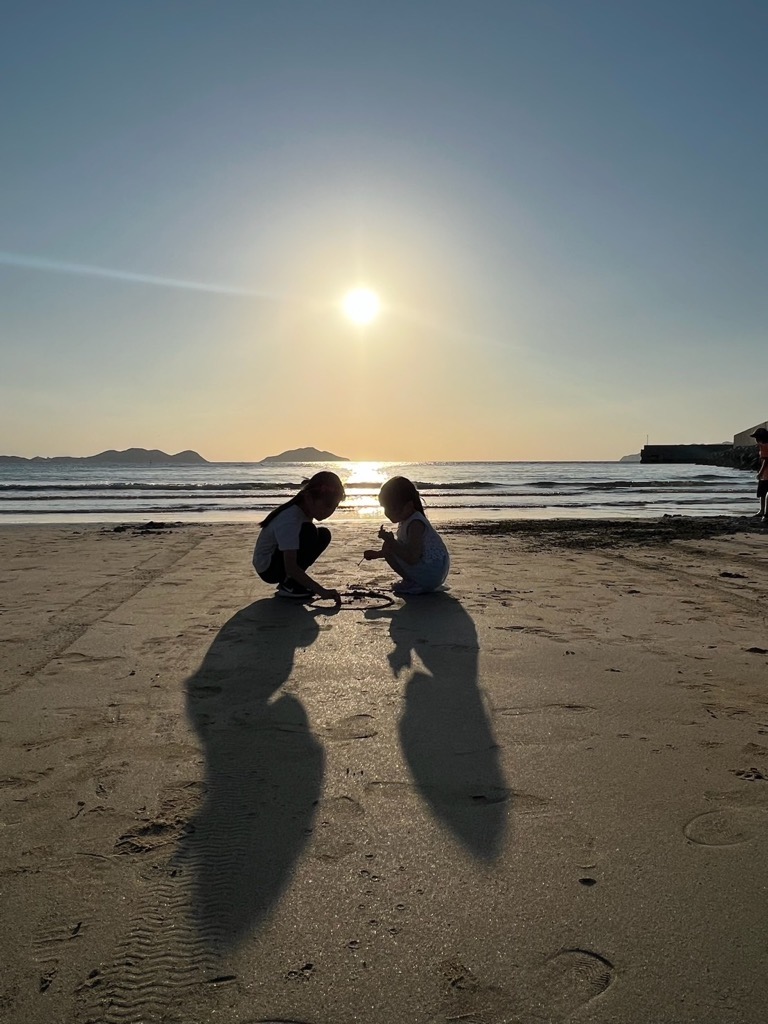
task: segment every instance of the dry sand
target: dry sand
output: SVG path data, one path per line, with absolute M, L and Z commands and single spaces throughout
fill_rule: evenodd
M 249 568 L 255 530 L 245 525 L 141 529 L 9 527 L 0 530 L 0 800 L 0 882 L 2 893 L 0 1019 L 7 1024 L 297 1021 L 318 1024 L 599 1022 L 603 1024 L 760 1024 L 768 1012 L 768 639 L 766 628 L 768 535 L 750 522 L 661 521 L 654 524 L 536 523 L 444 531 L 454 560 L 447 593 L 408 600 L 366 597 L 334 609 L 278 601 Z M 377 528 L 342 523 L 314 574 L 328 585 L 382 589 L 391 579 L 380 563 L 356 565 Z

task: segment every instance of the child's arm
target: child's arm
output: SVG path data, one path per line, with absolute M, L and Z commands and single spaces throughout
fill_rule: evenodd
M 383 525 L 379 528 L 378 537 L 385 542 L 380 550 L 368 549 L 364 551 L 363 556 L 365 560 L 372 560 L 386 557 L 387 553 L 386 548 L 386 543 L 388 539 L 393 541 L 394 537 L 392 532 L 387 530 Z
M 379 533 L 383 538 L 382 552 L 384 556 L 392 555 L 411 565 L 417 564 L 422 557 L 425 528 L 424 523 L 417 520 L 410 524 L 405 542 L 397 541 L 391 532 L 382 528 Z
M 294 550 L 284 550 L 285 573 L 298 583 L 310 590 L 323 599 L 332 599 L 338 604 L 342 603 L 338 590 L 324 588 L 307 574 L 298 564 L 297 558 L 298 552 Z
M 365 560 L 372 560 L 386 557 L 386 553 L 383 545 L 381 549 L 377 550 L 373 549 L 369 549 L 364 552 L 363 556 Z M 392 538 L 393 534 L 382 525 L 379 529 L 378 534 L 379 538 L 385 541 L 388 538 Z

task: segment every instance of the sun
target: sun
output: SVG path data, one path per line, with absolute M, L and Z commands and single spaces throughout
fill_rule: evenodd
M 342 309 L 346 317 L 354 323 L 360 326 L 370 324 L 378 315 L 382 304 L 377 294 L 368 288 L 358 287 L 348 292 L 344 297 L 341 304 Z

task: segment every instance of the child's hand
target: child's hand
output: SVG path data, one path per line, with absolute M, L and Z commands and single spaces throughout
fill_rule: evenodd
M 323 588 L 318 595 L 320 598 L 325 600 L 332 599 L 338 607 L 341 603 L 341 597 L 338 591 L 334 589 L 327 589 Z
M 378 537 L 384 541 L 394 541 L 394 536 L 393 532 L 388 530 L 382 525 L 378 532 Z
M 363 556 L 364 560 L 372 560 L 377 558 L 381 556 L 381 552 L 375 550 L 369 549 L 364 551 Z

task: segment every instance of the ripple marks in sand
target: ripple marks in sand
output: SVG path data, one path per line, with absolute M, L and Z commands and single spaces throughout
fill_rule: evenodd
M 205 800 L 190 823 L 189 833 L 179 845 L 173 864 L 193 875 L 190 895 L 193 913 L 202 936 L 210 933 L 212 948 L 231 949 L 252 933 L 276 905 L 291 880 L 295 866 L 312 835 L 322 789 L 324 751 L 308 728 L 302 707 L 291 697 L 285 694 L 269 707 L 269 717 L 257 721 L 257 728 L 230 727 L 211 731 L 207 752 Z
M 683 832 L 690 841 L 698 845 L 719 847 L 740 845 L 768 835 L 768 810 L 755 807 L 731 807 L 705 812 L 696 816 L 684 826 Z
M 215 976 L 216 959 L 188 915 L 189 891 L 183 880 L 168 879 L 151 887 L 141 900 L 135 916 L 129 923 L 126 937 L 117 947 L 113 961 L 104 967 L 100 985 L 90 989 L 88 1010 L 103 1024 L 157 1024 L 168 1019 L 168 1013 L 190 989 Z

